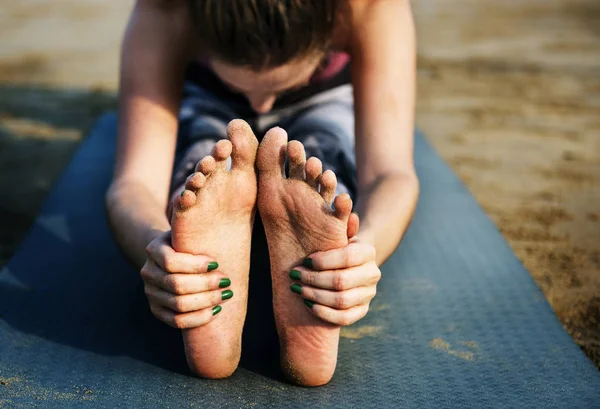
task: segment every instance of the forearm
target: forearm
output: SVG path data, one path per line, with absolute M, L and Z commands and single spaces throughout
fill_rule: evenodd
M 106 208 L 110 226 L 116 241 L 128 257 L 138 268 L 142 267 L 146 259 L 145 249 L 148 244 L 159 235 L 171 229 L 166 214 L 166 210 L 144 185 L 134 182 L 113 182 L 106 195 Z
M 358 238 L 373 245 L 376 250 L 376 261 L 379 266 L 388 258 L 399 244 L 407 229 L 413 216 L 417 201 L 419 189 L 418 180 L 414 171 L 405 173 L 391 174 L 377 179 L 369 185 L 359 188 L 356 210 L 361 219 L 361 223 Z

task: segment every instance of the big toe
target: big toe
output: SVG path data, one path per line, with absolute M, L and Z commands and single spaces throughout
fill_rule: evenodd
M 229 123 L 227 128 L 228 138 L 231 142 L 232 146 L 232 151 L 231 155 L 232 161 L 232 169 L 240 168 L 241 169 L 247 169 L 254 168 L 257 152 L 258 142 L 250 126 L 244 121 L 240 119 L 235 119 Z
M 284 177 L 284 167 L 286 156 L 287 133 L 281 128 L 276 127 L 269 130 L 264 137 L 258 148 L 257 161 L 258 171 L 264 176 L 275 176 Z

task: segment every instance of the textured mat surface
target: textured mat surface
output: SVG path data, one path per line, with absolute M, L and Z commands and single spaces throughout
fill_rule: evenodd
M 103 208 L 103 195 L 111 176 L 114 142 L 115 117 L 111 115 L 103 118 L 54 189 L 28 237 L 0 276 L 0 408 L 49 408 L 90 407 L 104 408 L 279 407 L 502 408 L 600 408 L 600 374 L 563 330 L 537 287 L 474 199 L 420 135 L 416 141 L 416 158 L 422 189 L 418 211 L 405 241 L 383 268 L 383 278 L 369 317 L 343 332 L 338 369 L 331 384 L 317 389 L 298 388 L 282 382 L 276 369 L 277 346 L 269 297 L 269 278 L 256 275 L 265 268 L 258 256 L 264 249 L 264 235 L 258 228 L 254 240 L 250 303 L 242 367 L 228 380 L 208 381 L 192 378 L 186 370 L 179 333 L 156 321 L 148 312 L 140 280 L 135 269 L 128 265 L 110 237 Z

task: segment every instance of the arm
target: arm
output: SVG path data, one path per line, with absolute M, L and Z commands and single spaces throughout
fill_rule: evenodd
M 190 30 L 185 2 L 177 0 L 169 2 L 154 0 L 138 0 L 135 6 L 123 41 L 120 80 L 118 139 L 114 179 L 106 195 L 106 202 L 109 220 L 116 240 L 125 252 L 139 268 L 146 260 L 145 248 L 156 237 L 170 229 L 166 214 L 169 186 L 176 142 L 177 114 L 187 58 Z
M 415 80 L 415 35 L 409 0 L 352 0 L 352 24 L 349 46 L 352 56 L 352 73 L 355 99 L 355 121 L 358 197 L 356 208 L 361 220 L 361 226 L 357 236 L 351 239 L 349 245 L 340 249 L 312 254 L 306 266 L 294 268 L 299 272 L 299 280 L 308 285 L 303 286 L 302 296 L 316 303 L 310 311 L 325 321 L 339 325 L 349 325 L 363 318 L 368 312 L 370 302 L 376 293 L 376 286 L 382 274 L 378 267 L 388 258 L 400 242 L 413 216 L 418 194 L 418 184 L 413 161 L 413 143 Z
M 123 42 L 120 81 L 118 138 L 114 179 L 106 194 L 106 205 L 110 225 L 117 242 L 138 268 L 142 277 L 152 313 L 163 322 L 178 328 L 193 328 L 207 323 L 214 319 L 211 307 L 221 302 L 221 287 L 229 282 L 221 272 L 215 271 L 213 260 L 201 255 L 176 253 L 170 243 L 170 224 L 166 214 L 170 181 L 176 144 L 177 116 L 186 65 L 188 61 L 191 27 L 185 0 L 137 0 Z
M 414 110 L 415 88 L 415 34 L 409 0 L 378 0 L 365 3 L 357 13 L 361 21 L 353 28 L 352 53 L 356 119 L 356 150 L 358 185 L 358 197 L 356 208 L 361 219 L 361 229 L 358 236 L 362 241 L 373 245 L 376 250 L 376 261 L 379 266 L 391 255 L 403 236 L 413 215 L 418 195 L 418 183 L 414 168 L 413 157 Z

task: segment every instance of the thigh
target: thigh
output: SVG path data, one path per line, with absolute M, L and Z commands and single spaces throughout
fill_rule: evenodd
M 171 184 L 171 195 L 182 189 L 186 179 L 193 171 L 198 161 L 210 153 L 216 142 L 227 137 L 227 124 L 236 117 L 235 110 L 227 104 L 225 100 L 206 90 L 190 83 L 186 83 L 180 109 L 176 157 L 173 172 Z
M 335 172 L 338 179 L 338 188 L 336 194 L 349 193 L 354 200 L 356 193 L 356 168 L 354 150 L 354 115 L 352 89 L 350 85 L 345 85 L 315 96 L 313 103 L 306 106 L 282 120 L 282 127 L 289 133 L 289 138 L 302 142 L 305 148 L 307 157 L 313 156 L 319 158 L 323 163 L 324 170 L 330 169 Z

